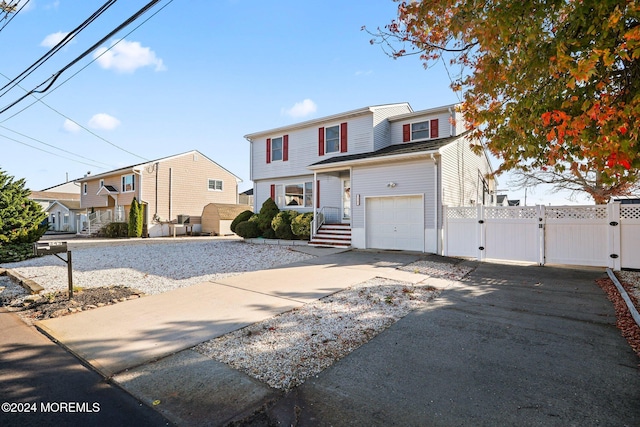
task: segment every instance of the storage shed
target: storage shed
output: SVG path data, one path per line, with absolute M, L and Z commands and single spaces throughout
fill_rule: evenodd
M 204 207 L 202 215 L 202 233 L 209 233 L 212 235 L 230 235 L 234 234 L 230 228 L 232 221 L 242 212 L 248 210 L 252 211 L 253 207 L 249 205 L 210 203 Z

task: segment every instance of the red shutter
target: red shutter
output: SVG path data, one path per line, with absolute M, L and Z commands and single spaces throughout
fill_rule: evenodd
M 430 137 L 433 138 L 438 138 L 439 134 L 439 128 L 438 119 L 434 119 L 430 121 Z
M 284 135 L 283 138 L 283 161 L 288 161 L 288 135 Z
M 403 142 L 409 142 L 411 139 L 411 125 L 409 124 L 404 124 L 403 127 Z
M 347 152 L 347 123 L 345 122 L 340 125 L 340 152 L 345 153 L 343 152 Z
M 325 146 L 324 148 L 325 143 L 324 139 L 325 135 L 324 131 L 324 127 L 320 127 L 318 131 L 318 152 L 319 156 L 324 156 L 325 152 Z
M 316 208 L 320 208 L 320 180 L 316 181 Z
M 273 184 L 271 184 L 270 189 L 270 195 L 271 199 L 275 201 L 275 185 Z
M 266 163 L 271 163 L 271 140 L 269 137 L 266 141 Z

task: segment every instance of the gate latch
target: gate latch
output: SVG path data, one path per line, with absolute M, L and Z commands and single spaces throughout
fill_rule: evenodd
M 608 224 L 611 226 L 617 226 L 619 223 L 615 221 L 613 221 Z

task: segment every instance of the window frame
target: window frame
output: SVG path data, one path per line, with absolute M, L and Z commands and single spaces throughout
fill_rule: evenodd
M 135 175 L 136 174 L 132 173 L 130 174 L 122 175 L 121 178 L 121 193 L 127 193 L 134 192 L 136 191 L 135 186 Z M 125 181 L 126 177 L 127 178 L 131 176 L 131 188 L 132 189 L 128 190 L 126 188 L 128 184 Z
M 222 192 L 224 187 L 223 180 L 217 179 L 208 179 L 207 184 L 208 191 L 217 191 Z M 217 187 L 217 183 L 221 184 L 218 186 L 221 188 L 215 188 Z M 212 183 L 214 184 L 212 189 Z
M 431 119 L 422 121 L 410 123 L 410 141 L 417 141 L 431 139 Z M 415 125 L 420 125 L 422 124 L 426 124 L 426 129 L 413 130 Z M 414 135 L 419 132 L 422 133 L 426 133 L 426 136 L 422 137 L 414 137 Z
M 340 124 L 330 126 L 325 126 L 324 131 L 324 154 L 335 153 L 339 153 L 340 151 L 341 132 L 341 128 Z M 336 138 L 329 139 L 327 134 L 329 130 L 334 128 L 337 128 Z M 335 141 L 335 150 L 329 150 L 329 141 Z
M 282 184 L 275 184 L 275 201 L 277 206 L 281 209 L 290 209 L 294 210 L 302 208 L 313 208 L 313 181 L 308 181 L 306 182 L 301 182 Z M 294 187 L 295 186 L 301 188 L 302 192 L 299 194 L 289 193 L 289 197 L 299 197 L 302 204 L 297 204 L 293 205 L 287 199 L 286 187 Z
M 85 183 L 83 183 L 83 195 L 87 195 L 88 191 L 88 185 L 85 181 Z
M 280 137 L 271 138 L 270 141 L 271 146 L 270 150 L 271 158 L 271 162 L 278 161 L 283 161 L 284 157 L 284 136 L 278 136 Z M 276 149 L 275 146 L 276 140 L 279 140 L 280 149 Z M 277 152 L 281 153 L 280 154 L 280 158 L 279 159 L 275 158 L 275 153 Z

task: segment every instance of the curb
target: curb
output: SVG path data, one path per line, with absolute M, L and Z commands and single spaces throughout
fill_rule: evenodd
M 286 240 L 274 239 L 254 238 L 249 239 L 244 239 L 246 243 L 259 244 L 275 245 L 290 246 L 307 246 L 309 241 L 301 240 Z
M 626 291 L 610 268 L 607 268 L 607 274 L 614 284 L 618 290 L 625 302 L 636 324 L 640 327 L 640 315 L 628 295 Z

